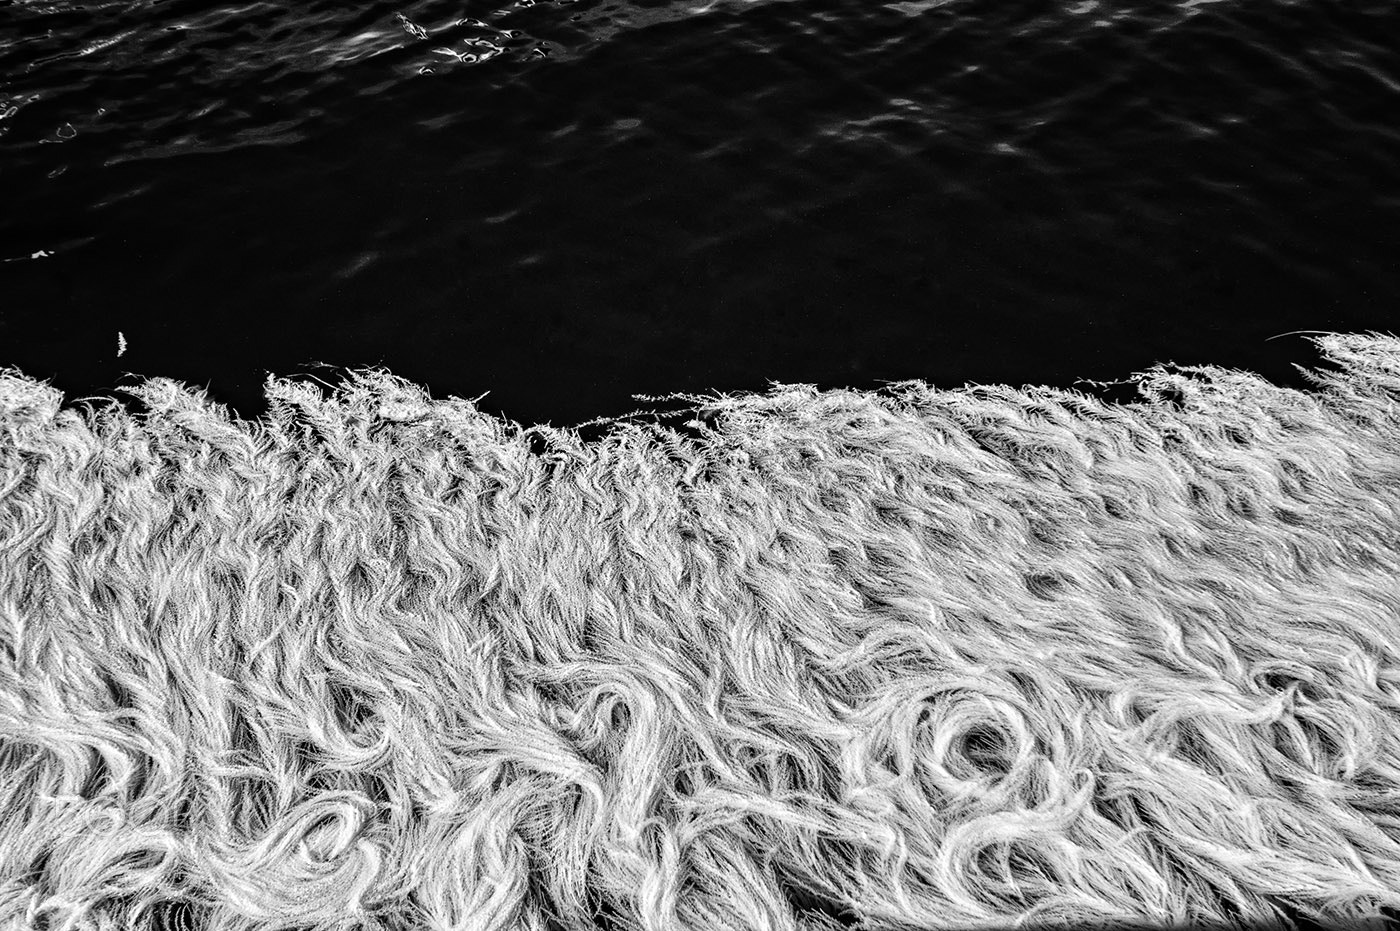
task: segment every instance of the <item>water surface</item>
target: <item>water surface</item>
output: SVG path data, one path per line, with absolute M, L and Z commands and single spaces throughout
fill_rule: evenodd
M 263 369 L 287 371 L 312 359 L 339 364 L 383 363 L 444 393 L 481 394 L 518 419 L 569 422 L 632 408 L 631 393 L 762 386 L 767 379 L 856 386 L 896 378 L 1067 383 L 1078 377 L 1116 378 L 1157 361 L 1220 362 L 1290 379 L 1299 341 L 1267 338 L 1293 329 L 1389 329 L 1400 297 L 1400 130 L 1400 7 L 1376 1 L 1052 2 L 792 0 L 701 2 L 195 2 L 49 3 L 0 1 L 1 326 L 7 359 L 76 393 L 107 388 L 125 368 L 210 384 L 224 400 L 255 409 Z M 118 329 L 131 349 L 114 356 Z

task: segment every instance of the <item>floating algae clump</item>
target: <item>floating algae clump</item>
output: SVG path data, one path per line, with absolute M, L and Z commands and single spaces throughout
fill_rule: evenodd
M 356 371 L 328 396 L 309 384 L 269 378 L 267 417 L 247 423 L 189 388 L 159 378 L 127 390 L 146 407 L 64 408 L 62 394 L 11 369 L 0 376 L 0 927 L 272 929 L 888 929 L 1379 920 L 1400 898 L 1400 339 L 1368 334 L 1315 339 L 1337 370 L 1308 372 L 1316 391 L 1281 389 L 1245 372 L 1160 366 L 1136 377 L 1144 400 L 1115 406 L 1073 391 L 976 387 L 947 391 L 908 381 L 874 393 L 776 384 L 766 395 L 698 398 L 689 433 L 620 419 L 596 442 L 567 429 L 521 428 L 378 371 Z

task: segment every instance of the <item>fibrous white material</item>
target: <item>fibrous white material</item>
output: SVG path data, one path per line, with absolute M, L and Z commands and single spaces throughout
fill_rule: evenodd
M 819 900 L 867 929 L 940 929 L 1042 924 L 1266 922 L 1292 910 L 1323 920 L 1370 919 L 1400 905 L 1400 339 L 1369 334 L 1315 340 L 1340 370 L 1309 373 L 1318 390 L 1301 393 L 1220 368 L 1159 367 L 1138 377 L 1144 401 L 1114 406 L 1073 391 L 976 387 L 944 392 L 913 381 L 876 393 L 777 385 L 766 395 L 701 399 L 691 435 L 627 421 L 592 443 L 572 431 L 512 425 L 378 371 L 357 371 L 329 396 L 304 382 L 268 379 L 269 416 L 246 423 L 186 387 L 158 378 L 131 390 L 149 410 L 64 409 L 60 393 L 11 369 L 0 377 L 0 927 L 278 929 L 823 929 L 838 920 L 806 905 Z

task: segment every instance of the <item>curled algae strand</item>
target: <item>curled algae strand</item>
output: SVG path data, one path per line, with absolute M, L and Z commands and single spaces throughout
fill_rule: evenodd
M 1324 927 L 1374 926 L 1400 905 L 1400 850 L 1392 813 L 1400 785 L 1400 634 L 1394 576 L 1400 561 L 1400 336 L 1315 336 L 1329 369 L 1310 372 L 1316 391 L 1280 389 L 1249 373 L 1171 364 L 1134 376 L 1149 397 L 1190 396 L 1189 405 L 1112 404 L 1062 389 L 984 385 L 944 391 L 911 379 L 876 392 L 774 383 L 769 394 L 633 396 L 659 408 L 683 400 L 704 427 L 687 436 L 625 414 L 596 442 L 551 426 L 523 428 L 374 368 L 351 372 L 340 385 L 267 377 L 268 415 L 250 424 L 197 390 L 161 377 L 125 389 L 145 410 L 65 408 L 62 391 L 0 366 L 0 737 L 43 738 L 43 754 L 0 753 L 0 846 L 19 869 L 0 879 L 0 929 L 41 913 L 50 927 L 137 928 L 137 916 L 198 889 L 205 915 L 239 916 L 238 927 L 369 927 L 450 927 L 594 929 L 598 915 L 616 927 L 902 927 L 934 930 L 1090 923 L 1121 928 L 1224 926 L 1290 909 Z

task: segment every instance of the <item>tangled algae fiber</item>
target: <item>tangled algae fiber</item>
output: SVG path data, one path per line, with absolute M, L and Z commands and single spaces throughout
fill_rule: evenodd
M 329 394 L 300 381 L 268 379 L 269 414 L 251 423 L 168 379 L 127 389 L 142 406 L 64 407 L 61 393 L 12 369 L 0 376 L 0 928 L 379 929 L 879 929 L 1376 922 L 1400 906 L 1400 338 L 1360 333 L 1314 340 L 1333 366 L 1309 371 L 1307 392 L 1215 367 L 1158 366 L 1135 377 L 1143 400 L 1112 405 L 1073 391 L 900 383 L 872 393 L 775 384 L 766 394 L 697 398 L 685 431 L 618 418 L 601 438 L 498 420 L 461 399 L 439 400 L 382 370 L 353 371 Z

